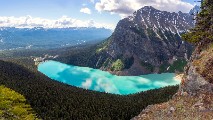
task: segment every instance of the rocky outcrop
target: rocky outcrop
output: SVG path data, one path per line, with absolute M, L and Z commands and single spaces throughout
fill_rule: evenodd
M 213 90 L 212 77 L 211 77 L 213 73 L 213 64 L 211 64 L 213 60 L 213 47 L 210 45 L 213 43 L 208 43 L 207 46 L 203 47 L 206 49 L 203 49 L 201 44 L 197 47 L 192 56 L 190 61 L 185 69 L 185 76 L 182 81 L 179 92 L 187 92 L 188 94 L 195 95 L 201 91 L 204 91 L 209 92 L 213 94 Z M 209 74 L 206 74 L 207 73 Z
M 197 74 L 196 67 L 194 66 L 189 66 L 188 75 L 184 78 L 183 79 L 181 84 L 183 84 L 180 87 L 180 91 L 181 93 L 186 92 L 191 94 L 194 95 L 203 87 L 201 86 L 205 86 L 209 84 L 198 72 Z
M 190 29 L 194 27 L 194 22 L 191 15 L 188 13 L 184 13 L 180 12 L 176 13 L 172 13 L 164 11 L 161 11 L 149 6 L 146 6 L 133 13 L 133 15 L 123 19 L 124 20 L 119 21 L 115 30 L 111 37 L 108 39 L 107 43 L 99 48 L 97 54 L 99 59 L 101 55 L 103 60 L 99 60 L 97 67 L 103 70 L 107 70 L 113 73 L 118 73 L 122 74 L 130 73 L 127 75 L 137 75 L 151 73 L 155 73 L 164 72 L 168 68 L 169 72 L 169 66 L 172 66 L 173 63 L 178 60 L 188 60 L 191 54 L 192 50 L 192 45 L 186 42 L 182 41 L 180 35 L 186 32 Z M 111 69 L 112 65 L 117 59 L 121 59 L 124 63 L 126 67 L 118 72 L 119 71 L 112 71 Z M 128 61 L 130 57 L 133 57 L 132 61 Z M 126 65 L 125 60 L 127 60 L 127 65 Z M 165 68 L 163 70 L 159 68 Z M 136 62 L 137 65 L 133 64 Z

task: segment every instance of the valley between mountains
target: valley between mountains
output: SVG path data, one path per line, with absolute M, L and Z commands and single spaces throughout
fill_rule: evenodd
M 213 58 L 213 30 L 212 32 L 213 24 L 213 2 L 210 0 L 204 0 L 201 7 L 196 6 L 188 13 L 160 11 L 150 6 L 146 6 L 136 11 L 130 16 L 119 21 L 111 36 L 105 37 L 111 32 L 105 29 L 85 28 L 79 28 L 79 30 L 87 31 L 87 36 L 91 29 L 96 32 L 99 30 L 103 33 L 99 36 L 93 36 L 93 40 L 88 39 L 87 42 L 76 45 L 74 44 L 61 47 L 53 46 L 37 48 L 28 48 L 24 47 L 20 49 L 4 50 L 0 50 L 0 119 L 25 119 L 29 120 L 38 119 L 51 120 L 55 119 L 74 120 L 130 120 L 192 120 L 196 119 L 205 120 L 209 120 L 213 119 Z M 97 69 L 108 72 L 121 78 L 127 76 L 132 77 L 141 75 L 152 74 L 169 73 L 182 74 L 180 85 L 170 86 L 125 95 L 121 95 L 95 91 L 66 84 L 63 82 L 54 80 L 37 70 L 39 64 L 48 60 L 52 60 L 69 65 L 84 67 L 90 67 L 90 70 Z M 4 28 L 8 34 L 7 29 L 27 33 L 33 33 L 37 30 L 37 34 L 43 35 L 44 30 L 49 33 L 46 38 L 51 38 L 51 35 L 57 36 L 53 31 L 39 28 L 39 30 L 31 29 Z M 73 32 L 77 28 L 70 28 L 68 29 L 63 29 L 63 31 Z M 2 94 L 2 90 L 12 95 L 9 98 L 6 94 Z M 95 38 L 99 40 L 104 37 L 105 40 L 93 42 Z M 60 31 L 60 35 L 65 33 L 58 29 L 54 30 L 55 31 Z M 197 14 L 196 20 L 191 14 Z M 23 36 L 15 32 L 13 35 Z M 74 77 L 69 79 L 75 81 Z M 67 37 L 62 37 L 68 41 Z M 47 42 L 53 43 L 49 39 Z M 75 71 L 67 71 L 76 73 Z

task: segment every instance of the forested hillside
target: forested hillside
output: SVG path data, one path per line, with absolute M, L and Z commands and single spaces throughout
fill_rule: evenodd
M 43 119 L 73 119 L 77 120 L 88 119 L 108 119 L 106 120 L 114 119 L 129 119 L 138 114 L 139 114 L 140 110 L 151 104 L 160 103 L 168 100 L 177 90 L 177 86 L 166 87 L 161 89 L 152 90 L 131 95 L 124 96 L 91 91 L 67 85 L 54 81 L 50 79 L 33 69 L 30 70 L 23 66 L 8 62 L 0 61 L 0 84 L 12 89 L 18 92 L 24 96 L 38 115 L 40 117 Z M 23 62 L 15 62 L 21 64 Z

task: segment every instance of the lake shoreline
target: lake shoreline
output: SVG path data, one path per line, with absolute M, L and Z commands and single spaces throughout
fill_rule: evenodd
M 132 94 L 153 89 L 164 87 L 172 85 L 176 85 L 180 83 L 180 80 L 176 80 L 175 77 L 175 73 L 170 73 L 152 74 L 136 76 L 120 76 L 114 75 L 106 71 L 104 71 L 87 67 L 82 67 L 70 65 L 51 60 L 50 60 L 38 65 L 38 71 L 39 71 L 44 74 L 48 77 L 54 80 L 70 85 L 82 88 L 96 91 L 123 95 Z

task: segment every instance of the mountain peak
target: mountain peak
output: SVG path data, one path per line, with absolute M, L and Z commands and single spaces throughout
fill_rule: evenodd
M 113 61 L 117 61 L 119 59 L 123 60 L 124 66 L 127 66 L 124 71 L 125 72 L 118 75 L 138 75 L 150 73 L 157 73 L 161 72 L 160 68 L 165 62 L 169 64 L 165 68 L 169 69 L 169 66 L 174 63 L 178 59 L 187 60 L 191 53 L 192 47 L 190 44 L 181 40 L 181 34 L 185 32 L 194 27 L 194 22 L 191 15 L 187 13 L 178 12 L 180 13 L 161 11 L 156 9 L 151 6 L 146 6 L 133 13 L 133 15 L 120 21 L 119 22 L 114 32 L 107 42 L 105 47 L 100 49 L 106 54 L 99 57 L 103 63 L 98 62 L 97 66 L 102 68 L 104 70 L 110 70 L 111 66 L 113 65 Z M 104 62 L 106 66 L 101 66 Z M 126 60 L 128 62 L 125 64 Z
M 154 7 L 150 6 L 145 6 L 141 9 L 156 9 Z
M 145 6 L 140 9 L 134 12 L 143 11 L 148 11 L 153 10 L 157 10 L 157 9 L 151 6 Z
M 196 5 L 189 11 L 190 16 L 192 14 L 197 14 L 195 13 L 200 12 L 201 9 L 200 6 Z

